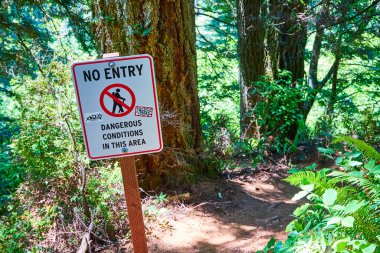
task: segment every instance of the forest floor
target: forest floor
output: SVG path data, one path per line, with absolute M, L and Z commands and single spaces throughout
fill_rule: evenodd
M 254 168 L 246 167 L 238 167 L 231 171 L 224 172 L 222 177 L 201 182 L 193 186 L 190 192 L 191 199 L 183 202 L 174 201 L 166 205 L 165 213 L 147 221 L 149 252 L 160 253 L 190 253 L 203 252 L 207 253 L 218 252 L 232 253 L 243 252 L 253 252 L 263 249 L 272 236 L 277 240 L 285 240 L 287 235 L 284 231 L 287 225 L 292 219 L 292 214 L 295 208 L 300 204 L 290 200 L 298 190 L 292 186 L 283 181 L 287 174 L 288 167 L 281 164 L 280 160 L 273 160 Z M 133 252 L 131 244 L 123 245 L 121 252 Z
M 246 174 L 226 179 L 221 179 L 199 183 L 191 193 L 194 199 L 192 204 L 184 205 L 173 204 L 169 206 L 170 216 L 163 220 L 164 229 L 156 227 L 151 233 L 149 244 L 150 252 L 187 253 L 194 252 L 252 252 L 263 248 L 272 236 L 280 241 L 286 239 L 285 227 L 291 220 L 291 215 L 297 204 L 290 200 L 297 190 L 281 180 L 286 176 L 284 169 L 277 169 L 276 171 L 264 170 L 251 174 Z

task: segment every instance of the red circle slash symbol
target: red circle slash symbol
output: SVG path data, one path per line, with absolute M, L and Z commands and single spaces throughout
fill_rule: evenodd
M 122 117 L 128 115 L 133 110 L 135 106 L 136 100 L 135 96 L 133 92 L 128 86 L 121 84 L 113 84 L 106 87 L 102 92 L 100 96 L 100 104 L 104 112 L 111 116 L 116 117 Z M 107 108 L 104 101 L 106 96 L 112 99 L 113 105 L 109 106 L 111 109 Z M 126 101 L 128 99 L 124 98 L 129 94 L 130 98 L 130 105 L 127 104 Z

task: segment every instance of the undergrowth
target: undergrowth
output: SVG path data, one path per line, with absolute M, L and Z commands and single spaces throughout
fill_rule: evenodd
M 315 166 L 296 171 L 292 170 L 290 176 L 284 180 L 302 190 L 293 197 L 293 200 L 299 200 L 306 197 L 308 202 L 297 208 L 293 213 L 294 219 L 287 227 L 288 237 L 285 242 L 277 242 L 272 238 L 261 252 L 299 252 L 303 253 L 310 252 L 346 252 L 369 253 L 380 252 L 380 154 L 372 147 L 363 141 L 344 136 L 334 138 L 333 143 L 338 144 L 344 142 L 352 149 L 348 151 L 347 146 L 340 147 L 342 152 L 329 148 L 320 148 L 319 151 L 324 155 L 335 160 L 335 166 L 316 171 Z

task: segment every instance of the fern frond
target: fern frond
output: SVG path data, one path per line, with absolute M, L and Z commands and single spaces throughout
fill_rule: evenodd
M 380 199 L 380 184 L 371 181 L 363 177 L 356 176 L 351 174 L 346 174 L 348 173 L 337 171 L 335 171 L 329 174 L 329 175 L 340 179 L 352 185 L 357 187 L 368 194 L 369 198 L 372 200 Z
M 359 233 L 363 235 L 366 240 L 372 243 L 374 243 L 377 241 L 376 237 L 378 234 L 380 230 L 380 219 L 376 210 L 374 210 L 371 206 L 367 205 L 366 205 L 361 208 L 358 211 L 355 215 L 355 225 L 354 229 Z
M 330 180 L 330 179 L 326 177 L 326 174 L 321 172 L 321 171 L 316 172 L 310 171 L 301 171 L 287 177 L 283 180 L 293 185 L 299 187 L 300 185 L 309 184 L 314 184 L 314 192 L 318 194 L 322 194 L 326 189 L 333 188 L 339 180 L 334 179 Z
M 347 143 L 349 145 L 353 146 L 361 152 L 362 152 L 364 156 L 368 159 L 373 159 L 377 162 L 380 162 L 380 153 L 373 147 L 364 142 L 364 141 L 347 136 L 336 136 L 333 141 L 333 143 L 341 142 L 343 141 Z

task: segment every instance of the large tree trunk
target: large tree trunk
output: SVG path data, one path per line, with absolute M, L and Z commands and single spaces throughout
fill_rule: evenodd
M 290 71 L 292 78 L 292 87 L 296 86 L 297 82 L 303 82 L 305 70 L 304 71 L 305 49 L 307 38 L 307 22 L 301 17 L 304 17 L 307 5 L 307 1 L 296 0 L 294 1 L 289 1 L 283 4 L 280 17 L 281 22 L 279 40 L 279 69 Z M 286 136 L 281 136 L 293 140 L 296 138 L 299 122 L 295 121 L 285 129 Z M 288 111 L 290 113 L 301 111 L 303 106 L 303 101 L 302 97 L 299 97 L 298 107 Z M 280 119 L 273 130 L 275 130 L 285 124 L 284 119 Z M 297 115 L 289 115 L 289 119 Z
M 274 134 L 284 124 L 283 119 L 273 119 L 274 123 L 268 124 L 264 123 L 258 124 L 258 115 L 254 115 L 254 108 L 260 103 L 270 103 L 270 98 L 262 99 L 259 94 L 257 85 L 254 83 L 261 80 L 259 78 L 265 75 L 269 77 L 269 81 L 277 78 L 277 69 L 287 70 L 291 72 L 294 87 L 297 80 L 304 78 L 304 57 L 307 33 L 306 22 L 298 18 L 299 14 L 305 12 L 306 4 L 300 1 L 293 1 L 286 3 L 278 1 L 250 0 L 237 0 L 238 51 L 240 67 L 241 113 L 241 138 L 256 138 L 260 139 L 265 134 L 270 133 Z M 291 139 L 295 137 L 297 126 L 292 126 L 287 129 L 289 133 L 287 137 Z M 301 97 L 300 99 L 300 108 L 303 105 Z
M 279 54 L 279 69 L 288 71 L 292 73 L 292 77 L 293 83 L 304 78 L 304 72 L 305 49 L 307 38 L 307 24 L 304 18 L 307 5 L 307 1 L 297 0 L 284 2 L 280 18 L 282 25 L 280 25 Z
M 264 0 L 237 0 L 237 16 L 238 38 L 238 49 L 240 73 L 239 81 L 240 85 L 240 93 L 241 97 L 240 110 L 241 119 L 240 123 L 241 127 L 241 138 L 260 138 L 262 130 L 261 130 L 253 113 L 253 109 L 259 101 L 259 95 L 256 91 L 255 82 L 259 81 L 261 77 L 266 74 L 265 49 L 265 26 L 262 12 L 265 10 L 264 4 Z
M 194 4 L 193 0 L 149 0 L 145 1 L 135 0 L 124 1 L 120 0 L 92 0 L 92 7 L 93 17 L 96 21 L 93 27 L 97 40 L 100 53 L 111 52 L 120 52 L 121 55 L 146 54 L 152 55 L 155 61 L 155 69 L 164 143 L 164 151 L 158 154 L 140 156 L 137 160 L 137 167 L 142 180 L 141 185 L 146 188 L 156 188 L 167 183 L 173 183 L 180 172 L 193 172 L 195 167 L 199 167 L 199 153 L 201 149 L 201 135 L 199 105 L 197 90 L 197 84 L 195 38 L 195 27 Z

